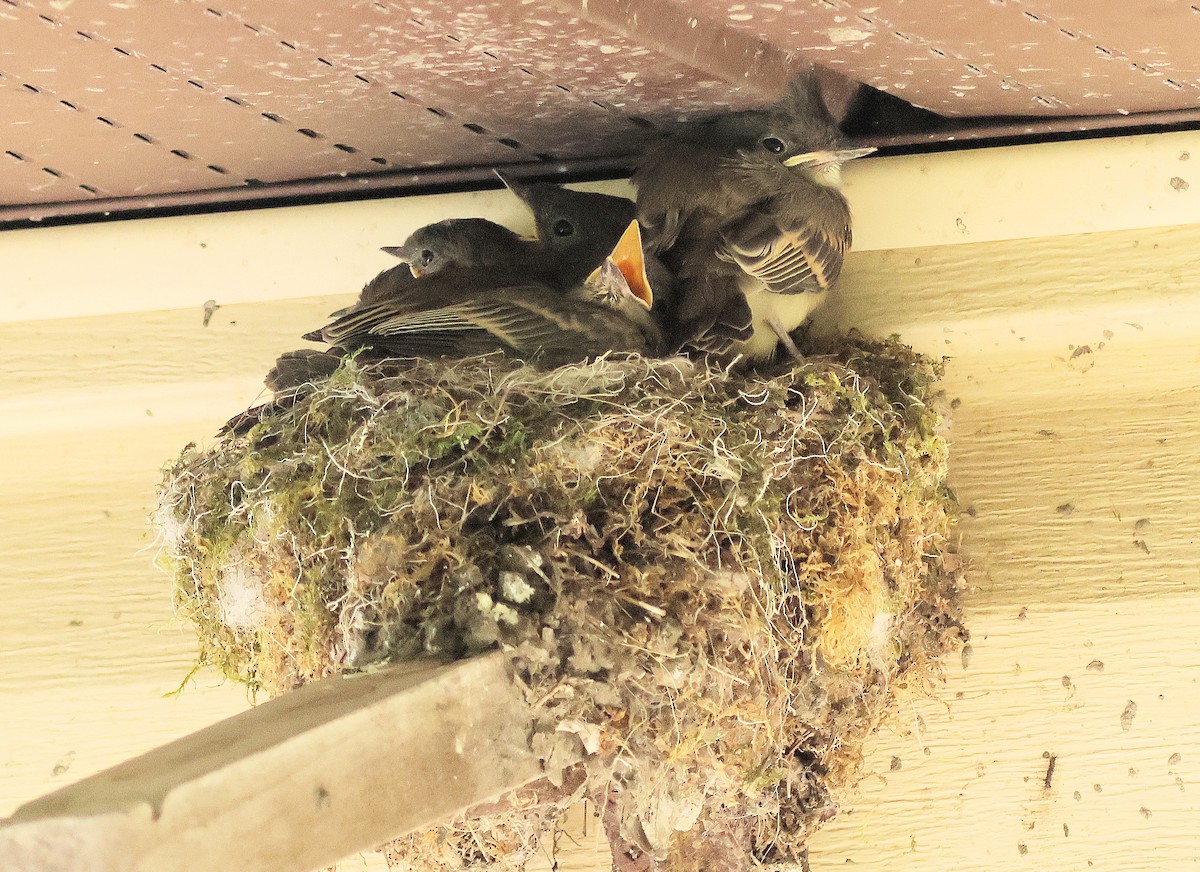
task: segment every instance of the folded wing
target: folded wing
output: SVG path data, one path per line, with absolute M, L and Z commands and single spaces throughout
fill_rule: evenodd
M 823 227 L 802 219 L 787 223 L 771 212 L 759 212 L 748 216 L 722 234 L 723 245 L 718 251 L 718 256 L 737 265 L 763 283 L 770 292 L 784 294 L 822 291 L 829 287 L 841 271 L 849 239 L 849 227 Z
M 551 365 L 588 359 L 610 351 L 654 353 L 653 338 L 621 314 L 599 303 L 567 297 L 552 289 L 538 285 L 501 288 L 486 294 L 467 295 L 435 305 L 419 305 L 400 299 L 355 308 L 308 337 L 346 348 L 369 347 L 392 356 L 460 357 L 497 351 Z

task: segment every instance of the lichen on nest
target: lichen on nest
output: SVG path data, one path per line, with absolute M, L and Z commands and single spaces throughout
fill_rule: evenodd
M 766 863 L 798 863 L 809 835 L 833 810 L 861 764 L 861 748 L 901 686 L 927 686 L 941 657 L 964 639 L 957 602 L 962 570 L 952 542 L 955 504 L 946 486 L 947 454 L 937 381 L 941 367 L 896 341 L 875 342 L 845 336 L 803 366 L 748 374 L 679 359 L 612 358 L 546 371 L 495 356 L 454 361 L 346 362 L 338 371 L 240 436 L 227 436 L 203 451 L 190 447 L 166 470 L 156 518 L 180 613 L 200 631 L 200 662 L 272 695 L 330 674 L 421 656 L 457 658 L 501 647 L 535 708 L 534 747 L 548 762 L 583 748 L 585 764 L 547 795 L 399 840 L 388 848 L 389 863 L 404 869 L 518 868 L 574 797 L 588 795 L 600 805 L 618 868 L 684 868 L 705 850 Z

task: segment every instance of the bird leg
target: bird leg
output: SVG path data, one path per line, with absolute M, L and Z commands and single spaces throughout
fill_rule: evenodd
M 766 322 L 777 335 L 781 343 L 785 348 L 794 360 L 800 363 L 804 363 L 806 359 L 796 346 L 789 333 L 777 315 L 773 315 Z

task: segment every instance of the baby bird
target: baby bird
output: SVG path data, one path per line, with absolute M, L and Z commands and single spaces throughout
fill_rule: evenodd
M 498 178 L 519 198 L 526 204 L 534 216 L 537 238 L 555 264 L 556 282 L 564 287 L 573 287 L 588 277 L 605 259 L 636 216 L 636 204 L 626 198 L 592 192 L 577 191 L 549 183 L 521 183 L 494 170 Z
M 481 269 L 449 269 L 396 287 L 378 302 L 360 302 L 324 327 L 303 337 L 348 350 L 367 348 L 388 356 L 461 357 L 499 351 L 549 367 L 586 360 L 614 351 L 660 354 L 662 338 L 649 313 L 654 297 L 645 274 L 638 223 L 630 221 L 620 240 L 608 250 L 606 260 L 574 285 L 565 290 L 548 281 L 500 279 Z
M 796 359 L 803 359 L 788 334 L 805 320 L 837 278 L 851 241 L 850 210 L 841 189 L 840 167 L 847 161 L 874 151 L 869 148 L 847 148 L 820 97 L 818 84 L 811 76 L 803 76 L 780 102 L 765 109 L 736 112 L 689 124 L 647 150 L 633 179 L 638 188 L 638 215 L 647 233 L 647 243 L 676 275 L 675 302 L 667 317 L 668 345 L 673 350 L 683 346 L 742 355 L 752 361 L 770 360 L 781 343 Z
M 575 190 L 548 183 L 521 183 L 494 170 L 498 178 L 525 203 L 534 215 L 538 238 L 558 264 L 558 281 L 569 286 L 591 273 L 602 261 L 636 216 L 636 203 L 624 197 Z M 671 306 L 674 278 L 661 261 L 648 251 L 643 251 L 645 271 L 653 288 L 653 315 L 659 322 Z
M 411 283 L 447 270 L 476 270 L 493 272 L 498 280 L 518 281 L 527 276 L 542 277 L 552 269 L 547 253 L 537 240 L 524 237 L 490 220 L 478 218 L 454 218 L 419 227 L 399 246 L 384 246 L 382 250 L 400 259 L 406 266 L 383 271 L 364 286 L 356 303 L 331 313 L 331 317 L 338 317 L 358 305 L 380 302 L 392 295 L 401 293 Z
M 408 265 L 414 278 L 434 275 L 446 268 L 469 268 L 495 264 L 521 263 L 530 257 L 536 241 L 521 236 L 501 225 L 483 218 L 457 218 L 440 221 L 418 228 L 399 246 L 385 246 L 381 250 L 396 257 Z

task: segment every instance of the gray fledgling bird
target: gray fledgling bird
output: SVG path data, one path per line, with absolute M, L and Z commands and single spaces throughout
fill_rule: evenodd
M 533 239 L 526 238 L 490 220 L 478 218 L 447 219 L 418 228 L 399 246 L 384 246 L 382 250 L 400 259 L 406 267 L 383 271 L 364 286 L 356 303 L 333 312 L 329 317 L 338 317 L 359 305 L 376 303 L 403 292 L 408 284 L 444 270 L 491 269 L 497 280 L 517 281 L 529 275 L 540 281 L 552 272 L 552 263 L 546 251 Z
M 534 216 L 538 240 L 558 263 L 557 280 L 567 286 L 576 284 L 600 265 L 636 217 L 637 205 L 625 197 L 576 190 L 549 183 L 524 183 L 492 170 L 506 187 L 525 203 Z M 653 316 L 659 322 L 672 304 L 674 277 L 658 257 L 648 251 L 643 251 L 645 273 L 653 290 Z
M 612 350 L 653 355 L 661 353 L 661 335 L 649 314 L 654 298 L 641 261 L 641 243 L 637 223 L 630 221 L 626 232 L 592 274 L 566 290 L 547 282 L 497 280 L 485 270 L 446 269 L 433 276 L 406 283 L 376 303 L 359 303 L 324 327 L 303 337 L 348 350 L 367 348 L 387 356 L 460 357 L 499 351 L 549 367 L 591 359 Z
M 577 191 L 546 182 L 529 183 L 519 182 L 493 170 L 496 175 L 533 213 L 538 241 L 556 264 L 556 281 L 564 287 L 573 287 L 585 279 L 602 264 L 636 216 L 637 207 L 633 201 L 626 198 L 592 192 Z
M 867 154 L 875 149 L 846 147 L 820 96 L 816 80 L 807 75 L 798 80 L 783 99 L 769 108 L 737 112 L 690 124 L 647 150 L 633 179 L 638 188 L 638 214 L 647 234 L 647 244 L 676 274 L 675 302 L 667 320 L 669 348 L 688 346 L 741 354 L 752 361 L 770 359 L 781 342 L 795 358 L 802 358 L 788 334 L 805 321 L 839 273 L 851 239 L 850 210 L 840 188 L 840 168 L 844 162 Z
M 244 435 L 268 415 L 285 410 L 335 372 L 347 352 L 366 348 L 371 358 L 391 356 L 459 357 L 499 351 L 550 367 L 590 359 L 613 350 L 655 356 L 662 352 L 662 335 L 650 314 L 654 295 L 642 261 L 643 250 L 638 225 L 632 220 L 603 263 L 574 288 L 565 289 L 521 275 L 517 281 L 490 268 L 447 267 L 416 279 L 404 264 L 385 271 L 368 284 L 360 301 L 333 315 L 335 320 L 303 338 L 330 343 L 330 349 L 301 349 L 282 353 L 263 381 L 274 394 L 271 401 L 230 418 L 218 435 Z
M 534 213 L 537 235 L 533 238 L 524 237 L 490 220 L 479 218 L 453 218 L 417 228 L 400 246 L 385 246 L 382 250 L 406 262 L 414 280 L 432 277 L 444 270 L 490 271 L 493 284 L 538 283 L 566 290 L 581 284 L 605 259 L 635 216 L 636 205 L 629 199 L 594 193 L 573 191 L 548 183 L 517 184 L 497 171 L 497 175 Z M 386 271 L 364 286 L 356 305 L 379 302 L 404 291 L 409 281 L 402 273 Z M 332 313 L 333 318 L 347 312 L 351 307 Z
M 418 228 L 399 246 L 386 246 L 381 249 L 408 264 L 415 278 L 434 275 L 445 268 L 468 268 L 494 263 L 498 265 L 521 261 L 529 256 L 528 251 L 535 241 L 526 238 L 503 226 L 489 220 L 480 218 L 457 218 L 440 221 Z

